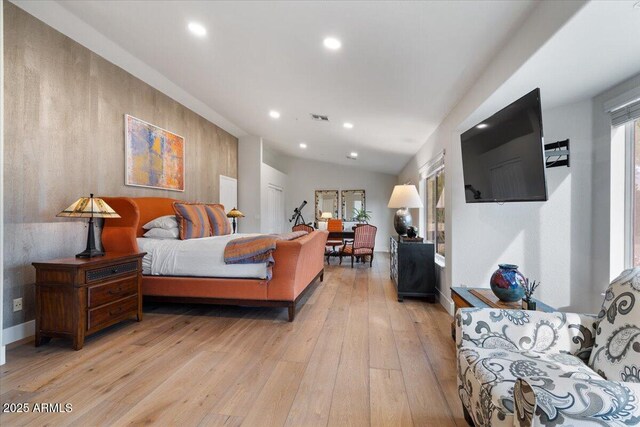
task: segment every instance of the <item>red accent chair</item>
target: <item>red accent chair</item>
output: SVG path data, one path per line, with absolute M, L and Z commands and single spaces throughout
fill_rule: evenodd
M 354 238 L 353 242 L 344 245 L 340 253 L 340 265 L 341 265 L 343 256 L 348 255 L 351 257 L 351 266 L 353 269 L 354 263 L 354 257 L 363 257 L 367 255 L 370 256 L 370 265 L 371 267 L 374 255 L 375 239 L 377 231 L 377 227 L 368 224 L 364 224 L 355 228 Z
M 326 244 L 325 252 L 327 263 L 330 264 L 330 256 L 339 254 L 339 251 L 336 250 L 337 247 L 343 246 L 344 242 L 342 238 L 338 239 L 334 238 L 330 238 Z M 327 225 L 327 229 L 330 233 L 333 232 L 339 232 L 343 231 L 343 223 L 341 219 L 329 219 Z
M 293 226 L 292 229 L 293 232 L 300 231 L 306 231 L 309 233 L 313 232 L 314 230 L 314 228 L 313 227 L 306 224 L 300 224 Z

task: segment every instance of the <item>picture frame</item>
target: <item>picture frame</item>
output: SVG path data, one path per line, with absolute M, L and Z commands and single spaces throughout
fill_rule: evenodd
M 180 135 L 127 114 L 125 114 L 125 185 L 181 192 L 185 192 L 185 139 Z

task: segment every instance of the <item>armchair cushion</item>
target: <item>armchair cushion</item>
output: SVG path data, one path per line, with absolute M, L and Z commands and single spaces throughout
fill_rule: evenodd
M 595 345 L 589 361 L 591 367 L 606 379 L 614 381 L 628 381 L 628 377 L 631 372 L 637 372 L 632 380 L 639 381 L 637 373 L 640 368 L 640 267 L 626 270 L 610 284 L 606 292 L 602 308 L 598 316 Z
M 517 380 L 514 387 L 515 425 L 520 427 L 569 425 L 585 427 L 617 426 L 624 427 L 640 424 L 640 383 L 626 383 L 593 378 L 563 377 L 556 378 L 553 382 L 547 381 L 543 378 L 528 377 Z
M 514 407 L 513 389 L 518 378 L 530 376 L 544 382 L 555 382 L 558 378 L 573 377 L 588 379 L 599 378 L 583 361 L 574 355 L 563 353 L 543 353 L 495 348 L 463 347 L 458 351 L 458 392 L 463 404 L 471 415 L 477 427 L 490 426 L 513 425 Z
M 574 355 L 585 361 L 588 360 L 594 341 L 596 317 L 590 315 L 558 312 L 548 313 L 537 311 L 494 309 L 464 308 L 458 311 L 456 318 L 456 338 L 458 347 L 473 347 L 519 351 L 567 353 Z
M 353 253 L 355 255 L 369 255 L 373 253 L 373 249 L 369 248 L 356 248 L 354 251 L 353 245 L 349 244 L 348 244 L 343 247 L 342 252 L 349 255 Z

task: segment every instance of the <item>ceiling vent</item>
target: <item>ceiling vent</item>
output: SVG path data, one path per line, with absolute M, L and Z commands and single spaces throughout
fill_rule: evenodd
M 329 119 L 327 115 L 316 114 L 312 113 L 310 114 L 312 119 L 311 120 L 328 122 L 329 120 Z
M 349 155 L 347 155 L 346 158 L 352 160 L 357 160 L 357 157 Z

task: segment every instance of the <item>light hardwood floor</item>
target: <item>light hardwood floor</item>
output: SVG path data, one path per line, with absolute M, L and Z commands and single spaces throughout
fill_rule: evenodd
M 252 308 L 187 305 L 157 305 L 145 307 L 145 320 L 140 323 L 125 323 L 88 338 L 83 349 L 77 352 L 71 350 L 68 342 L 57 340 L 36 349 L 31 342 L 8 350 L 6 365 L 1 367 L 0 402 L 71 403 L 74 411 L 67 413 L 0 414 L 1 425 L 58 426 L 129 425 L 196 426 L 466 426 L 456 389 L 454 344 L 450 335 L 450 317 L 440 305 L 407 299 L 402 304 L 395 301 L 393 283 L 389 280 L 388 257 L 377 256 L 372 269 L 368 265 L 326 267 L 324 283 L 315 284 L 298 307 L 299 312 L 293 324 L 286 321 L 286 310 Z

